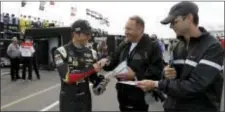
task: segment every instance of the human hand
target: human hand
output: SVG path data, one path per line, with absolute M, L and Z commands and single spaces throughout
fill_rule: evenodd
M 135 76 L 135 72 L 129 67 L 128 68 L 128 72 L 126 73 L 119 74 L 114 77 L 121 79 L 122 80 L 134 80 Z
M 138 81 L 137 83 L 137 87 L 141 88 L 144 92 L 146 92 L 152 90 L 157 87 L 157 85 L 156 87 L 157 82 L 152 80 L 141 80 L 143 81 Z
M 93 66 L 96 72 L 100 72 L 101 71 L 101 67 L 98 63 L 94 63 Z
M 164 70 L 164 77 L 167 79 L 175 79 L 177 75 L 176 72 L 176 70 L 169 65 L 165 67 Z
M 101 68 L 105 66 L 109 60 L 107 58 L 103 58 L 97 62 L 100 66 Z

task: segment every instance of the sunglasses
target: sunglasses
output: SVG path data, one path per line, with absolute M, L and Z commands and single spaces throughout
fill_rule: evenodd
M 180 20 L 183 20 L 187 17 L 185 16 L 179 16 L 177 17 L 170 22 L 171 25 L 173 25 L 177 24 Z
M 93 34 L 90 32 L 88 33 L 82 33 L 85 34 L 87 36 L 91 36 Z

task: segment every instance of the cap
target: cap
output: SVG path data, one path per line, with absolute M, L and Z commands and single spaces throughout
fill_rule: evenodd
M 92 29 L 88 21 L 84 20 L 78 20 L 74 22 L 71 27 L 73 32 L 75 32 L 87 34 L 91 34 L 92 33 Z
M 161 24 L 167 24 L 171 22 L 176 18 L 179 16 L 183 16 L 192 13 L 190 14 L 198 13 L 198 7 L 195 3 L 188 1 L 182 1 L 182 2 L 175 4 L 170 10 L 169 14 L 165 19 L 161 21 Z

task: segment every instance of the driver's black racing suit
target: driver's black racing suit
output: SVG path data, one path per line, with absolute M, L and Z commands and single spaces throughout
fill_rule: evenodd
M 85 112 L 91 111 L 92 107 L 91 94 L 90 95 L 89 83 L 89 79 L 93 84 L 93 86 L 95 86 L 101 81 L 105 78 L 101 76 L 97 76 L 97 74 L 93 66 L 94 61 L 91 50 L 85 47 L 83 48 L 79 48 L 75 47 L 71 42 L 67 44 L 66 45 L 59 48 L 55 51 L 55 63 L 61 79 L 61 84 L 60 99 L 60 111 L 77 111 L 75 112 L 82 111 L 87 111 Z

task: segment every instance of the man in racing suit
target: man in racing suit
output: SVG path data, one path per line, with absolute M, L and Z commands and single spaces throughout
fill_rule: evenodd
M 96 72 L 98 72 L 100 68 L 99 67 L 96 63 L 94 64 L 95 60 L 94 62 L 93 56 L 91 50 L 85 47 L 91 35 L 91 28 L 88 22 L 84 20 L 77 20 L 77 21 L 73 23 L 72 27 L 71 27 L 73 34 L 72 42 L 70 42 L 67 44 L 63 46 L 58 48 L 55 52 L 55 60 L 56 66 L 60 76 L 61 81 L 60 102 L 60 111 L 74 111 L 79 112 L 83 111 L 90 112 L 92 108 L 91 101 L 91 96 L 89 86 L 89 79 L 93 84 L 93 88 L 97 88 L 96 87 L 99 83 L 104 81 L 104 77 L 102 76 L 97 76 Z

